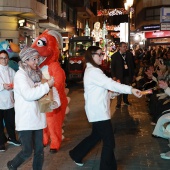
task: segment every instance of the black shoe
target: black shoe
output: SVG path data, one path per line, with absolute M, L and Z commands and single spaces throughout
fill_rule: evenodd
M 20 146 L 22 144 L 18 141 L 10 138 L 8 138 L 7 142 L 8 144 L 12 144 L 16 146 Z
M 75 164 L 79 166 L 83 166 L 85 164 L 83 162 L 79 161 L 75 161 L 71 153 L 71 151 L 69 151 L 69 154 L 71 158 L 75 163 Z
M 116 107 L 116 109 L 120 109 L 121 107 L 121 105 L 117 104 Z
M 17 170 L 17 168 L 14 168 L 12 165 L 10 160 L 7 164 L 8 170 Z
M 5 152 L 6 148 L 5 150 L 5 145 L 0 145 L 0 152 Z
M 162 138 L 156 135 L 152 134 L 152 137 L 155 138 Z
M 124 102 L 124 105 L 131 106 L 132 104 L 128 102 Z
M 53 153 L 57 153 L 57 149 L 50 149 L 50 152 Z

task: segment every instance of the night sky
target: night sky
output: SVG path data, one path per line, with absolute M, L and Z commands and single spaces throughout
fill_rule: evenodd
M 115 8 L 124 8 L 124 0 L 100 0 L 102 4 L 104 9 Z

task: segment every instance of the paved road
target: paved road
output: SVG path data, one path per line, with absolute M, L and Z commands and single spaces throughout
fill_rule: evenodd
M 159 155 L 161 152 L 165 152 L 169 150 L 167 145 L 169 141 L 159 138 L 152 138 L 151 134 L 153 130 L 153 126 L 150 125 L 150 118 L 147 112 L 147 108 L 145 100 L 145 97 L 138 99 L 130 95 L 130 101 L 132 104 L 132 106 L 122 106 L 122 108 L 118 110 L 115 110 L 115 100 L 112 101 L 111 108 L 113 115 L 112 121 L 115 132 L 116 146 L 115 153 L 118 164 L 118 170 L 170 170 L 170 160 L 165 160 L 161 159 Z M 101 142 L 86 156 L 84 160 L 85 164 L 83 167 L 77 167 L 74 163 L 70 158 L 68 154 L 69 150 L 73 148 L 81 140 L 91 132 L 90 125 L 87 120 L 84 109 L 83 87 L 81 83 L 77 83 L 76 85 L 70 87 L 70 91 L 69 96 L 71 97 L 70 110 L 71 108 L 70 114 L 66 115 L 65 121 L 64 134 L 65 138 L 60 149 L 57 154 L 50 154 L 48 145 L 45 149 L 45 160 L 43 170 L 99 170 L 99 166 L 101 149 Z M 7 170 L 6 164 L 8 160 L 12 159 L 19 151 L 21 147 L 15 147 L 7 144 L 7 151 L 4 153 L 0 153 L 0 170 Z M 17 169 L 22 170 L 31 170 L 32 158 L 23 165 Z

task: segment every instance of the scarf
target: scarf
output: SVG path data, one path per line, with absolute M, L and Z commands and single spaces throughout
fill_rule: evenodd
M 19 65 L 23 70 L 24 70 L 34 83 L 42 82 L 41 81 L 42 77 L 42 73 L 39 67 L 37 67 L 37 70 L 34 70 L 29 67 L 31 66 L 29 66 L 25 63 L 21 61 L 20 60 Z

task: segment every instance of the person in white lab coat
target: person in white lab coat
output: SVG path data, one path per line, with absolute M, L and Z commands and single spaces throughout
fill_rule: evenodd
M 70 156 L 78 166 L 84 166 L 82 161 L 86 154 L 102 139 L 103 144 L 101 156 L 100 166 L 100 170 L 117 170 L 117 165 L 113 150 L 115 146 L 114 135 L 111 122 L 110 106 L 108 101 L 110 96 L 109 91 L 112 91 L 120 93 L 133 94 L 138 97 L 142 96 L 139 90 L 135 89 L 130 86 L 121 84 L 107 77 L 100 68 L 100 66 L 104 57 L 103 53 L 101 48 L 97 46 L 90 46 L 87 50 L 85 54 L 86 66 L 84 77 L 84 87 L 85 109 L 88 121 L 92 123 L 92 130 L 91 134 L 87 137 L 75 147 L 68 152 Z
M 15 73 L 15 71 L 11 68 L 8 65 L 9 58 L 8 54 L 5 50 L 1 50 L 3 51 L 0 51 L 0 152 L 2 152 L 6 150 L 5 144 L 6 142 L 10 144 L 12 144 L 16 146 L 20 146 L 21 145 L 19 141 L 16 139 L 15 128 L 15 115 L 14 106 L 13 87 L 13 81 Z M 5 124 L 8 135 L 8 139 L 6 136 L 4 132 L 4 122 Z
M 15 113 L 16 113 L 15 117 L 16 129 L 18 132 L 19 138 L 22 145 L 22 149 L 12 160 L 7 163 L 8 170 L 15 170 L 26 160 L 32 155 L 34 149 L 33 166 L 33 170 L 42 170 L 44 156 L 43 145 L 43 130 L 46 126 L 46 117 L 45 113 L 41 113 L 37 100 L 39 99 L 49 92 L 50 88 L 54 85 L 54 79 L 50 78 L 47 82 L 43 84 L 41 83 L 42 75 L 41 71 L 38 67 L 39 57 L 39 53 L 35 49 L 28 47 L 24 47 L 19 54 L 20 58 L 21 58 L 21 62 L 19 62 L 19 69 L 15 75 L 14 80 L 14 87 L 15 109 Z M 59 107 L 60 101 L 57 101 L 55 107 L 53 106 L 51 107 L 55 108 Z

